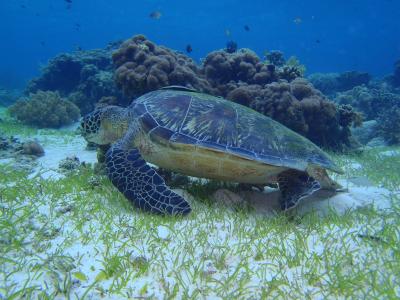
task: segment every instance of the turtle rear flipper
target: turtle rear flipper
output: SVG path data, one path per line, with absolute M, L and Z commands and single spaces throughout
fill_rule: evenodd
M 123 142 L 119 142 L 111 147 L 106 154 L 106 164 L 108 176 L 112 182 L 127 199 L 133 202 L 135 206 L 146 211 L 162 214 L 170 214 L 174 215 L 178 214 L 187 215 L 191 210 L 190 205 L 185 199 L 174 192 L 167 187 L 163 178 L 151 167 L 142 158 L 138 150 L 134 148 L 124 149 Z
M 322 188 L 319 182 L 305 172 L 294 170 L 289 170 L 283 172 L 278 175 L 278 182 L 282 197 L 281 202 L 281 209 L 285 211 L 293 208 L 298 205 L 300 201 L 311 195 Z

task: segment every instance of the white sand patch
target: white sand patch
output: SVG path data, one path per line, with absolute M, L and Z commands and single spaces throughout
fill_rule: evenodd
M 168 238 L 170 235 L 170 231 L 167 227 L 163 226 L 162 227 L 161 225 L 157 227 L 157 234 L 159 238 L 164 240 L 168 239 Z
M 326 215 L 332 209 L 341 215 L 350 210 L 362 208 L 366 208 L 372 206 L 380 210 L 390 209 L 391 205 L 391 200 L 393 193 L 384 188 L 376 187 L 360 187 L 349 183 L 348 186 L 348 192 L 342 192 L 330 197 L 324 199 L 318 195 L 299 206 L 298 211 L 301 214 L 314 210 L 320 215 Z M 346 183 L 340 182 L 344 185 Z
M 63 175 L 59 172 L 58 168 L 60 161 L 68 157 L 75 156 L 79 159 L 80 162 L 93 163 L 97 161 L 96 155 L 96 151 L 92 151 L 86 150 L 86 141 L 80 136 L 70 137 L 66 143 L 62 138 L 51 136 L 42 136 L 40 135 L 35 137 L 38 142 L 42 144 L 45 151 L 45 155 L 37 160 L 39 165 L 34 169 L 34 173 L 30 176 L 34 176 L 39 173 L 45 179 L 51 178 L 54 179 L 61 178 Z
M 381 210 L 387 209 L 391 207 L 391 198 L 394 193 L 384 188 L 369 186 L 358 186 L 350 182 L 343 180 L 339 180 L 340 184 L 348 188 L 348 192 L 341 192 L 334 195 L 328 192 L 322 191 L 316 192 L 315 194 L 301 202 L 296 209 L 296 212 L 302 215 L 311 211 L 315 211 L 322 216 L 328 214 L 330 210 L 334 210 L 341 215 L 345 213 L 349 210 L 373 206 Z M 256 212 L 266 215 L 274 215 L 280 210 L 279 206 L 280 192 L 272 189 L 267 189 L 264 193 L 254 192 L 255 191 L 242 192 L 241 195 L 245 200 L 249 202 L 251 206 L 255 208 Z

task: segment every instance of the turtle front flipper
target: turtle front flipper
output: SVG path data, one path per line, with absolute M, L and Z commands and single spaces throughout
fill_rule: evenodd
M 289 170 L 283 172 L 278 175 L 278 183 L 280 191 L 282 196 L 281 201 L 281 209 L 285 211 L 293 208 L 298 205 L 299 202 L 305 198 L 311 195 L 322 188 L 319 182 L 305 172 L 294 170 Z
M 164 214 L 170 214 L 174 215 L 178 214 L 187 215 L 191 210 L 190 205 L 185 199 L 174 192 L 167 187 L 163 178 L 151 167 L 142 158 L 138 150 L 134 148 L 126 149 L 123 142 L 119 142 L 111 147 L 106 154 L 106 165 L 108 176 L 112 182 L 125 197 L 134 203 L 135 206 L 141 209 L 155 213 Z

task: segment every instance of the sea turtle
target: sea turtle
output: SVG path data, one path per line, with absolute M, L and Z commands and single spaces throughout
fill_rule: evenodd
M 282 196 L 281 205 L 283 211 L 295 207 L 300 200 L 320 189 L 337 190 L 341 186 L 328 177 L 326 170 L 342 173 L 341 169 L 318 147 L 310 141 L 268 117 L 249 108 L 227 100 L 202 93 L 184 87 L 172 86 L 148 93 L 134 100 L 129 107 L 107 106 L 96 110 L 83 118 L 81 126 L 81 131 L 86 140 L 101 145 L 112 144 L 106 155 L 106 167 L 109 178 L 120 191 L 140 209 L 163 214 L 188 214 L 191 210 L 190 205 L 185 199 L 169 189 L 164 180 L 147 162 L 152 163 L 160 167 L 192 176 L 258 185 L 271 183 L 278 184 Z

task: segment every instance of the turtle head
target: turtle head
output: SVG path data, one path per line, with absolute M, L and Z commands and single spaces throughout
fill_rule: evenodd
M 128 115 L 125 109 L 121 107 L 115 106 L 104 106 L 106 107 L 99 108 L 88 114 L 82 119 L 80 129 L 82 136 L 89 142 L 101 145 L 111 144 L 123 137 L 128 127 Z

